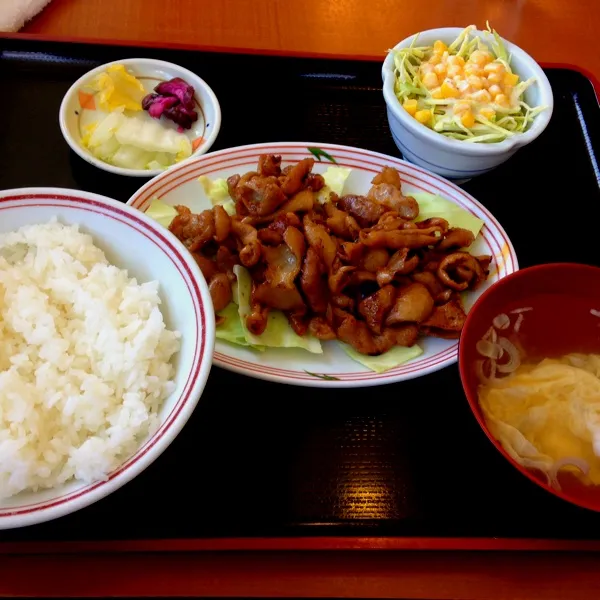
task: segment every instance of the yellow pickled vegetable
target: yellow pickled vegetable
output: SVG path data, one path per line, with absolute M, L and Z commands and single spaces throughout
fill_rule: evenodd
M 134 111 L 142 111 L 141 102 L 146 93 L 142 84 L 136 77 L 127 72 L 124 65 L 111 65 L 103 72 L 98 75 L 94 80 L 91 86 L 97 93 L 98 107 L 102 110 L 109 112 L 119 109 L 124 109 Z

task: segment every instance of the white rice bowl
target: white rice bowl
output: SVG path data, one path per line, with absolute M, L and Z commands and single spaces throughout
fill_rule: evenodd
M 31 189 L 0 192 L 0 530 L 51 519 L 82 507 L 112 492 L 144 469 L 167 447 L 189 417 L 201 393 L 210 368 L 214 334 L 214 318 L 206 285 L 190 254 L 162 227 L 120 203 L 82 192 Z

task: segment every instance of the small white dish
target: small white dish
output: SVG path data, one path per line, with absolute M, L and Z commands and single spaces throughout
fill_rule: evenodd
M 62 134 L 71 149 L 87 162 L 97 167 L 118 175 L 145 177 L 154 177 L 164 170 L 131 169 L 114 166 L 95 157 L 82 145 L 83 128 L 97 119 L 97 113 L 94 102 L 86 92 L 82 97 L 80 92 L 98 75 L 112 65 L 124 65 L 126 70 L 141 81 L 147 93 L 151 93 L 158 83 L 177 77 L 181 78 L 194 88 L 198 119 L 186 133 L 192 143 L 193 152 L 190 158 L 206 153 L 216 140 L 221 124 L 221 110 L 216 95 L 204 80 L 187 69 L 171 63 L 154 59 L 130 58 L 104 64 L 90 71 L 77 80 L 66 93 L 60 106 L 59 121 Z M 177 125 L 169 120 L 161 117 L 160 122 L 166 128 L 177 129 Z M 153 119 L 144 111 L 145 117 Z
M 372 179 L 385 165 L 398 169 L 405 193 L 421 191 L 437 194 L 457 204 L 485 222 L 473 248 L 474 255 L 492 255 L 491 271 L 488 279 L 482 287 L 469 293 L 466 299 L 466 310 L 493 283 L 518 269 L 517 257 L 507 234 L 491 213 L 474 198 L 453 184 L 429 172 L 397 158 L 361 149 L 330 144 L 279 142 L 244 146 L 218 151 L 173 168 L 149 182 L 134 194 L 127 204 L 145 212 L 155 197 L 170 205 L 185 205 L 197 213 L 212 206 L 197 178 L 202 174 L 212 179 L 223 178 L 255 170 L 260 154 L 280 154 L 284 165 L 315 156 L 311 150 L 320 149 L 335 160 L 337 165 L 353 169 L 344 188 L 345 193 L 365 193 L 370 189 Z M 363 387 L 398 382 L 429 374 L 457 362 L 458 341 L 427 337 L 418 341 L 424 353 L 415 359 L 383 373 L 376 373 L 349 358 L 337 341 L 323 342 L 323 354 L 313 354 L 301 349 L 267 349 L 261 352 L 230 344 L 221 340 L 215 342 L 214 365 L 255 378 L 296 385 L 323 387 Z M 325 160 L 315 163 L 313 172 L 322 174 L 331 163 Z
M 386 104 L 389 124 L 394 141 L 405 159 L 449 179 L 464 180 L 486 173 L 506 161 L 520 148 L 532 142 L 543 132 L 550 120 L 553 110 L 553 93 L 549 82 L 543 70 L 531 56 L 515 45 L 503 39 L 503 43 L 512 58 L 511 65 L 523 81 L 533 76 L 538 81 L 525 92 L 525 98 L 530 106 L 547 106 L 545 110 L 535 117 L 528 130 L 500 142 L 490 143 L 467 143 L 446 137 L 421 124 L 402 107 L 394 92 L 395 75 L 393 52 L 389 53 L 383 64 L 383 93 Z M 440 28 L 424 31 L 418 34 L 418 46 L 430 46 L 438 39 L 450 45 L 464 29 L 460 28 Z M 415 38 L 414 34 L 397 44 L 394 49 L 409 47 Z M 473 35 L 488 41 L 483 31 L 474 31 Z
M 0 530 L 26 526 L 54 519 L 76 511 L 97 501 L 115 491 L 146 469 L 174 440 L 193 412 L 202 393 L 211 368 L 214 345 L 215 323 L 211 299 L 205 280 L 189 252 L 170 232 L 138 211 L 116 201 L 88 192 L 56 188 L 27 188 L 0 191 L 0 233 L 13 231 L 25 225 L 43 223 L 56 216 L 62 224 L 79 224 L 82 230 L 92 235 L 95 244 L 103 249 L 111 263 L 121 268 L 125 268 L 141 282 L 158 280 L 160 285 L 161 310 L 168 328 L 182 332 L 181 348 L 174 358 L 176 388 L 159 409 L 160 425 L 155 433 L 139 443 L 138 450 L 104 480 L 88 485 L 75 481 L 54 488 L 22 493 L 0 501 Z

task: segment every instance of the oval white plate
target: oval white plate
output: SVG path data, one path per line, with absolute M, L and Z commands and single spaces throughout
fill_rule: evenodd
M 145 212 L 154 197 L 172 205 L 186 205 L 196 212 L 212 206 L 197 178 L 201 175 L 207 175 L 212 179 L 255 170 L 259 156 L 265 153 L 281 155 L 285 165 L 313 155 L 308 148 L 319 148 L 333 158 L 339 166 L 352 167 L 352 172 L 346 183 L 345 193 L 367 193 L 372 178 L 384 166 L 394 166 L 400 173 L 405 191 L 423 191 L 439 195 L 454 202 L 486 222 L 473 248 L 476 254 L 487 254 L 493 257 L 489 279 L 483 287 L 469 294 L 466 305 L 467 310 L 481 293 L 496 281 L 518 269 L 517 257 L 507 234 L 489 211 L 471 196 L 453 184 L 423 169 L 396 158 L 365 150 L 331 144 L 293 143 L 266 143 L 239 147 L 215 152 L 170 169 L 141 188 L 127 203 Z M 375 373 L 349 358 L 336 341 L 323 344 L 324 354 L 316 355 L 300 349 L 269 349 L 264 352 L 253 351 L 217 340 L 213 362 L 218 366 L 252 377 L 289 384 L 324 387 L 353 387 L 370 386 L 403 381 L 431 373 L 456 362 L 458 341 L 423 337 L 419 342 L 424 351 L 420 357 L 384 373 Z M 322 172 L 333 163 L 321 155 L 321 160 L 315 164 L 314 172 Z

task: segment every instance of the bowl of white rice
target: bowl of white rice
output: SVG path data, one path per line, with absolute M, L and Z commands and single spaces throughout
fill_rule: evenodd
M 50 188 L 30 188 L 0 192 L 0 529 L 20 527 L 61 517 L 100 500 L 138 475 L 164 451 L 182 429 L 201 397 L 212 363 L 215 324 L 210 295 L 200 271 L 190 253 L 170 232 L 138 211 L 108 198 L 80 191 Z

